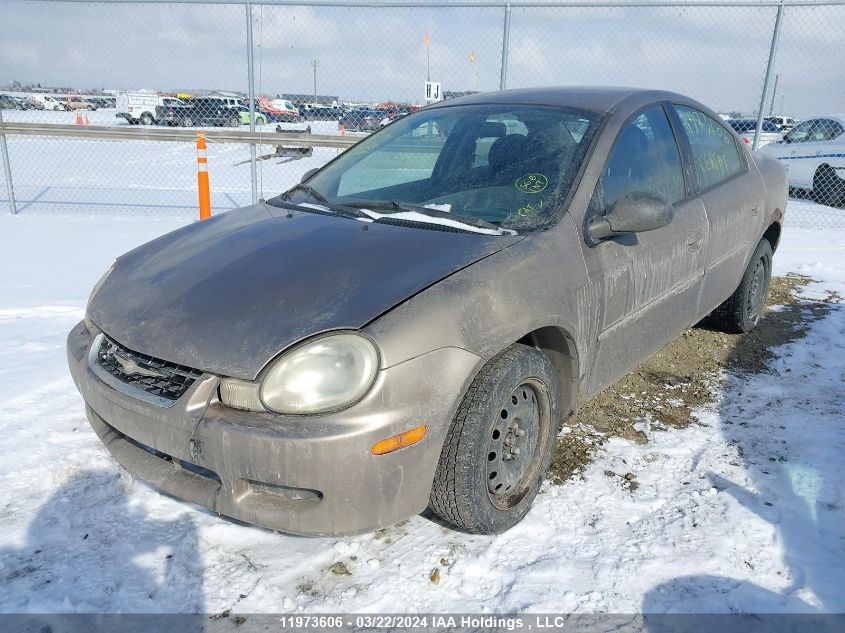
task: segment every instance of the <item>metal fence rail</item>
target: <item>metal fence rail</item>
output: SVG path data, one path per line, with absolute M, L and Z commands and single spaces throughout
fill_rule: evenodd
M 720 111 L 753 119 L 757 125 L 749 140 L 756 146 L 765 140 L 765 116 L 786 113 L 799 119 L 845 110 L 845 0 L 534 1 L 506 0 L 260 0 L 7 0 L 0 10 L 0 65 L 23 84 L 10 94 L 33 94 L 29 81 L 52 86 L 75 86 L 77 95 L 102 95 L 100 88 L 124 90 L 152 89 L 163 94 L 224 92 L 242 95 L 246 107 L 238 127 L 213 128 L 204 120 L 183 128 L 129 124 L 108 107 L 84 112 L 83 122 L 72 112 L 4 109 L 0 138 L 4 166 L 0 206 L 27 213 L 42 211 L 91 212 L 99 208 L 189 210 L 195 185 L 193 142 L 200 127 L 210 143 L 209 162 L 215 210 L 227 209 L 279 191 L 297 182 L 304 172 L 325 163 L 363 135 L 422 99 L 426 79 L 438 84 L 445 95 L 537 85 L 586 84 L 639 85 L 687 93 Z M 845 211 L 797 204 L 789 220 L 806 225 L 845 226 Z M 266 103 L 287 100 L 302 107 L 297 121 L 275 119 L 265 111 Z M 340 102 L 357 104 L 354 116 L 339 107 Z M 309 147 L 310 153 L 285 150 Z

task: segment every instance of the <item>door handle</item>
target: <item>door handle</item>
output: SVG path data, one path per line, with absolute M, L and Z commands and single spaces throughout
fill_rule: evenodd
M 700 249 L 702 245 L 703 241 L 703 235 L 699 232 L 695 232 L 688 235 L 687 243 L 689 250 L 694 252 Z

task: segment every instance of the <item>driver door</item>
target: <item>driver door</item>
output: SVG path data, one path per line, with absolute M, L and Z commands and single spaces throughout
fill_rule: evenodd
M 598 296 L 600 317 L 595 357 L 589 368 L 586 383 L 590 395 L 610 384 L 658 350 L 696 321 L 703 278 L 708 228 L 707 218 L 701 200 L 694 195 L 685 173 L 678 142 L 663 105 L 654 104 L 633 115 L 622 127 L 607 160 L 591 201 L 589 213 L 602 215 L 608 212 L 616 200 L 637 191 L 658 195 L 673 207 L 673 219 L 667 226 L 651 231 L 612 237 L 592 246 L 583 245 L 592 290 Z

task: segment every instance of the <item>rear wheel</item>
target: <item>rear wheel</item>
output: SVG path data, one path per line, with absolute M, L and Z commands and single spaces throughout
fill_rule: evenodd
M 430 507 L 440 518 L 468 532 L 492 534 L 505 531 L 520 521 L 530 508 L 548 468 L 559 423 L 559 391 L 556 371 L 543 353 L 530 346 L 515 344 L 489 361 L 475 377 L 462 402 L 447 435 L 441 454 L 430 498 Z
M 817 202 L 830 206 L 840 206 L 845 200 L 845 179 L 840 178 L 836 173 L 835 170 L 828 165 L 822 165 L 817 170 L 814 176 L 813 183 L 813 196 Z
M 743 333 L 748 332 L 755 328 L 763 314 L 771 275 L 772 249 L 770 243 L 763 238 L 758 245 L 747 267 L 740 284 L 731 297 L 715 310 L 711 316 L 719 328 L 727 332 L 736 333 Z
M 189 127 L 193 126 L 193 121 L 191 117 L 189 116 L 185 116 L 180 119 L 179 124 L 183 127 Z
M 152 125 L 154 121 L 153 115 L 147 112 L 144 112 L 140 117 L 140 123 L 144 125 Z
M 239 126 L 241 122 L 239 117 L 237 116 L 233 116 L 231 117 L 230 117 L 228 122 L 230 126 L 235 127 Z

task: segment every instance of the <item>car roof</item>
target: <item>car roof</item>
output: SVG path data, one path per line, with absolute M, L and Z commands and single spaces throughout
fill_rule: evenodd
M 803 122 L 809 120 L 826 119 L 832 119 L 837 121 L 842 124 L 845 124 L 845 114 L 830 114 L 826 115 L 819 115 L 807 117 L 801 121 Z
M 605 113 L 613 110 L 629 99 L 658 101 L 679 99 L 686 101 L 691 101 L 682 95 L 665 91 L 624 87 L 602 86 L 568 86 L 566 87 L 549 87 L 517 89 L 474 94 L 439 102 L 430 107 L 444 107 L 453 105 L 490 104 L 507 104 L 540 105 L 568 107 Z

